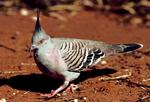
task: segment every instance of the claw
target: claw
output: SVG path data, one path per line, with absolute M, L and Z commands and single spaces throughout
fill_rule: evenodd
M 47 98 L 51 98 L 58 94 L 59 92 L 66 88 L 66 85 L 61 85 L 60 87 L 55 90 L 51 90 L 51 93 L 47 94 L 41 94 L 41 96 Z
M 79 86 L 74 84 L 70 84 L 70 86 L 64 91 L 65 93 L 69 91 L 69 90 L 73 93 L 75 93 L 73 92 L 79 88 Z

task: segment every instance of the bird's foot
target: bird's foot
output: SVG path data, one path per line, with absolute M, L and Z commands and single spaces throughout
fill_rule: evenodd
M 71 91 L 73 93 L 75 93 L 73 92 L 79 88 L 79 86 L 74 84 L 70 84 L 66 90 L 64 91 L 65 93 L 69 91 Z
M 61 91 L 66 88 L 66 85 L 62 84 L 64 85 L 62 85 L 58 88 L 56 90 L 52 90 L 51 93 L 47 94 L 43 94 L 40 96 L 47 98 L 51 98 L 55 96 Z
M 52 89 L 51 93 L 47 94 L 41 94 L 42 97 L 46 98 L 50 98 L 54 97 L 57 93 L 53 90 Z

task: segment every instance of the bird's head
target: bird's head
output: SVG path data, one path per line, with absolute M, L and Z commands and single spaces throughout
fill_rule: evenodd
M 32 39 L 32 44 L 30 50 L 32 51 L 36 50 L 41 47 L 45 45 L 50 41 L 50 37 L 48 36 L 44 36 L 36 35 L 38 36 L 33 36 Z
M 35 25 L 35 29 L 32 37 L 32 44 L 30 50 L 31 51 L 37 50 L 38 48 L 43 46 L 47 43 L 48 43 L 49 40 L 50 42 L 50 36 L 46 34 L 44 30 L 42 28 L 40 24 L 39 17 L 39 11 L 37 11 L 37 20 Z

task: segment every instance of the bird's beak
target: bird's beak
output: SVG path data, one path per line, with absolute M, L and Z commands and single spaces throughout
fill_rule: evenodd
M 36 45 L 32 45 L 30 49 L 30 53 L 31 53 L 36 49 Z

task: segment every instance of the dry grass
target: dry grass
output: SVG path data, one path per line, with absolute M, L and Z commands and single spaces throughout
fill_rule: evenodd
M 70 12 L 77 12 L 84 9 L 85 10 L 99 10 L 105 12 L 109 12 L 114 13 L 121 16 L 119 20 L 120 21 L 124 23 L 129 23 L 133 25 L 145 25 L 146 27 L 150 27 L 150 1 L 148 0 L 2 0 L 4 1 L 0 1 L 0 9 L 8 15 L 12 15 L 16 14 L 16 11 L 18 11 L 24 16 L 31 14 L 26 12 L 27 9 L 30 10 L 34 10 L 36 8 L 40 8 L 47 12 L 45 14 L 49 15 L 52 12 L 59 12 L 63 11 Z M 25 10 L 22 8 L 27 8 Z

